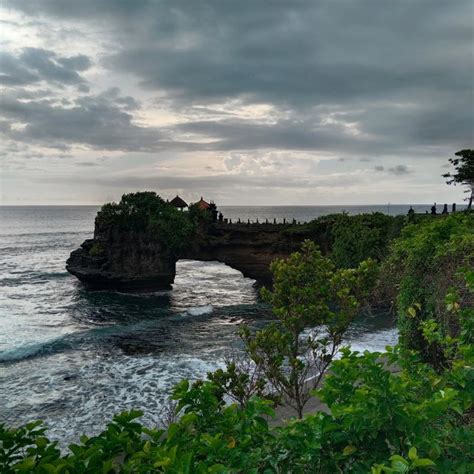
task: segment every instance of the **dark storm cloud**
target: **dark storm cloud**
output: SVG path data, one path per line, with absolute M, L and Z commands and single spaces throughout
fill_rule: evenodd
M 174 132 L 198 134 L 211 139 L 211 143 L 196 145 L 196 149 L 220 150 L 274 148 L 354 153 L 367 158 L 384 159 L 384 154 L 421 156 L 433 152 L 432 145 L 454 149 L 471 145 L 473 124 L 472 107 L 472 0 L 400 0 L 396 2 L 379 0 L 259 1 L 225 2 L 220 0 L 182 1 L 123 0 L 84 1 L 40 0 L 35 2 L 16 0 L 5 4 L 29 15 L 82 23 L 97 28 L 107 24 L 106 34 L 112 34 L 114 50 L 106 52 L 103 63 L 111 72 L 133 74 L 142 87 L 160 94 L 173 110 L 188 111 L 190 106 L 217 103 L 272 104 L 277 117 L 269 124 L 248 120 L 201 120 L 189 115 L 189 123 L 178 125 Z M 133 126 L 130 115 L 135 104 L 121 104 L 117 120 L 126 131 L 128 149 L 152 149 L 158 145 L 142 127 Z M 37 54 L 19 77 L 26 82 L 48 69 L 49 60 L 76 73 L 88 65 L 79 61 L 61 60 Z M 329 122 L 321 108 L 346 111 L 337 123 Z M 104 147 L 112 147 L 111 139 L 124 142 L 107 128 Z M 111 123 L 112 119 L 107 108 L 103 122 Z M 354 124 L 358 133 L 347 133 L 349 124 Z M 392 174 L 404 174 L 396 168 L 385 170 Z M 101 140 L 97 137 L 93 142 L 98 147 Z
M 202 146 L 209 150 L 228 151 L 235 149 L 248 150 L 261 149 L 324 150 L 349 148 L 354 151 L 363 149 L 367 144 L 365 139 L 359 140 L 346 136 L 339 125 L 321 125 L 311 120 L 293 120 L 283 119 L 275 123 L 268 124 L 264 123 L 256 123 L 250 120 L 229 119 L 217 121 L 196 121 L 178 125 L 174 128 L 182 132 L 189 132 L 214 139 L 214 141 Z
M 7 4 L 33 15 L 42 13 L 65 19 L 81 19 L 99 22 L 106 18 L 114 20 L 121 46 L 108 64 L 136 75 L 149 87 L 164 88 L 187 101 L 243 96 L 256 101 L 285 102 L 301 104 L 329 103 L 411 93 L 421 88 L 446 88 L 470 91 L 470 62 L 458 60 L 469 53 L 472 36 L 469 14 L 473 11 L 470 0 L 451 2 L 440 0 L 400 0 L 396 2 L 376 0 L 349 2 L 340 0 L 285 2 L 278 1 L 224 2 L 217 0 L 195 2 L 183 1 L 87 1 L 40 0 L 32 6 L 31 2 L 16 0 Z
M 77 85 L 84 86 L 85 80 L 79 73 L 91 68 L 91 61 L 86 55 L 80 55 L 68 57 L 62 57 L 51 51 L 39 48 L 23 48 L 17 55 L 5 52 L 0 53 L 0 84 L 7 86 L 22 86 L 36 83 L 40 81 L 61 85 Z
M 347 123 L 342 120 L 334 123 L 328 123 L 324 122 L 325 114 L 315 111 L 306 114 L 294 115 L 289 118 L 281 118 L 271 123 L 264 123 L 250 120 L 232 119 L 197 121 L 193 121 L 173 126 L 174 131 L 210 138 L 210 142 L 194 146 L 204 149 L 218 151 L 272 149 L 286 149 L 290 150 L 339 152 L 358 156 L 369 153 L 378 158 L 384 154 L 413 155 L 413 147 L 419 142 L 410 129 L 403 135 L 388 126 L 383 133 L 375 134 L 365 127 L 363 119 L 365 112 L 359 116 L 360 133 L 351 133 L 346 128 Z M 432 153 L 432 151 L 421 151 L 419 157 L 426 153 Z M 371 159 L 363 156 L 362 161 L 371 161 Z M 340 157 L 337 161 L 341 162 L 346 158 Z M 467 129 L 468 125 L 463 125 L 463 130 Z
M 101 20 L 101 16 L 118 17 L 122 17 L 125 19 L 137 12 L 142 12 L 144 8 L 152 6 L 155 1 L 153 0 L 93 0 L 83 0 L 79 1 L 73 0 L 37 0 L 33 2 L 30 0 L 5 0 L 4 4 L 14 9 L 18 9 L 29 15 L 34 16 L 43 14 L 52 16 L 58 18 L 97 19 Z
M 341 177 L 336 181 L 331 177 L 308 177 L 286 176 L 250 176 L 246 174 L 219 174 L 189 177 L 183 176 L 162 175 L 146 176 L 136 176 L 128 174 L 127 176 L 117 176 L 109 175 L 96 177 L 95 183 L 103 186 L 136 189 L 157 189 L 166 190 L 185 189 L 189 190 L 196 189 L 212 193 L 217 189 L 224 187 L 228 189 L 265 189 L 269 188 L 282 189 L 314 189 L 318 187 L 346 187 L 351 184 L 363 182 L 363 177 L 358 178 L 353 176 Z M 79 177 L 64 177 L 64 182 L 75 182 L 87 179 Z
M 62 147 L 66 145 L 81 144 L 100 149 L 146 151 L 157 149 L 159 145 L 164 146 L 167 142 L 160 130 L 150 127 L 141 127 L 133 123 L 129 110 L 139 106 L 132 97 L 121 97 L 119 89 L 113 88 L 99 95 L 79 97 L 74 101 L 72 106 L 66 107 L 55 103 L 53 96 L 48 100 L 32 100 L 27 102 L 19 100 L 15 94 L 10 95 L 4 94 L 0 115 L 10 121 L 10 127 L 3 127 L 3 131 L 9 138 L 28 143 L 35 143 L 49 147 Z M 14 123 L 20 123 L 22 127 L 13 127 Z

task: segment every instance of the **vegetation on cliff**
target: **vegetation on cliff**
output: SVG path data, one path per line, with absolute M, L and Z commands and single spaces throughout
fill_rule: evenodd
M 454 172 L 449 172 L 443 175 L 447 180 L 447 184 L 460 184 L 469 187 L 466 191 L 470 196 L 466 199 L 468 202 L 468 210 L 471 210 L 474 197 L 474 150 L 470 149 L 464 149 L 455 153 L 456 158 L 450 158 L 449 161 L 454 168 Z
M 188 245 L 196 230 L 197 223 L 202 216 L 196 208 L 189 212 L 182 212 L 164 200 L 154 192 L 137 192 L 123 195 L 119 203 L 114 202 L 103 205 L 96 218 L 96 229 L 114 227 L 125 232 L 147 232 L 151 238 L 159 239 L 160 243 L 171 252 L 176 254 Z
M 393 239 L 399 235 L 402 228 L 406 222 L 406 216 L 391 216 L 379 212 L 375 213 L 350 216 L 346 214 L 341 214 L 334 218 L 331 228 L 331 256 L 336 265 L 341 268 L 354 268 L 367 258 L 371 258 L 379 261 L 385 258 L 388 252 L 388 247 Z
M 407 222 L 406 216 L 391 216 L 378 212 L 368 214 L 350 215 L 346 213 L 325 215 L 300 226 L 287 229 L 285 233 L 291 235 L 304 235 L 308 238 L 319 242 L 330 254 L 332 260 L 338 268 L 355 268 L 363 261 L 369 258 L 379 261 L 386 257 L 390 243 L 395 238 L 400 235 L 401 230 Z
M 253 335 L 244 325 L 242 334 L 249 357 L 256 365 L 261 367 L 263 374 L 279 396 L 294 408 L 299 418 L 302 418 L 304 406 L 311 397 L 311 393 L 319 384 L 336 355 L 343 341 L 343 337 L 353 319 L 359 311 L 364 297 L 375 276 L 374 267 L 375 262 L 368 260 L 361 263 L 357 269 L 335 269 L 332 262 L 328 257 L 324 257 L 311 241 L 304 241 L 300 252 L 293 253 L 288 259 L 276 259 L 271 266 L 273 277 L 273 287 L 271 291 L 264 288 L 261 295 L 272 307 L 278 323 L 270 324 Z
M 391 246 L 389 256 L 382 264 L 380 284 L 395 304 L 401 340 L 407 347 L 420 351 L 434 364 L 443 364 L 442 355 L 433 344 L 427 345 L 422 333 L 420 323 L 433 318 L 443 335 L 457 336 L 460 329 L 456 314 L 449 311 L 444 301 L 445 295 L 454 287 L 461 303 L 470 307 L 474 306 L 473 296 L 462 284 L 464 278 L 474 279 L 474 215 L 467 213 L 457 213 L 449 216 L 440 216 L 423 220 L 419 223 L 407 225 L 402 231 L 401 237 L 395 240 Z
M 359 263 L 368 258 L 380 260 L 385 256 L 391 240 L 399 235 L 407 220 L 404 216 L 389 216 L 382 213 L 363 214 L 350 216 L 344 213 L 324 216 L 302 225 L 290 225 L 281 231 L 284 237 L 298 236 L 302 241 L 307 238 L 325 243 L 326 250 L 331 251 L 331 258 L 338 268 L 355 268 Z M 181 212 L 152 191 L 125 194 L 118 203 L 113 202 L 103 205 L 96 217 L 96 226 L 99 230 L 113 227 L 122 232 L 146 232 L 176 254 L 188 245 L 200 227 L 204 227 L 212 221 L 210 213 L 191 205 L 188 212 Z

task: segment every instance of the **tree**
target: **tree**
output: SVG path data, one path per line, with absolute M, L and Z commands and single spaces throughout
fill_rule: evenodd
M 454 174 L 448 173 L 444 174 L 443 177 L 447 178 L 447 184 L 460 184 L 469 186 L 470 190 L 470 196 L 468 199 L 468 209 L 471 210 L 474 196 L 474 150 L 470 149 L 464 149 L 454 154 L 460 158 L 450 158 L 449 161 L 454 167 L 456 172 Z
M 103 205 L 96 217 L 96 229 L 106 229 L 110 227 L 118 227 L 121 231 L 146 232 L 159 239 L 160 243 L 170 252 L 176 256 L 181 250 L 189 245 L 195 232 L 198 221 L 198 216 L 194 210 L 189 212 L 182 212 L 169 203 L 164 201 L 159 195 L 151 191 L 124 194 L 118 203 L 113 202 Z
M 274 313 L 278 321 L 253 334 L 244 326 L 241 334 L 246 344 L 246 350 L 249 356 L 262 371 L 279 396 L 297 411 L 298 417 L 302 418 L 304 406 L 311 396 L 311 392 L 317 387 L 341 346 L 343 336 L 353 318 L 359 310 L 362 297 L 375 276 L 373 260 L 362 262 L 357 269 L 344 269 L 336 270 L 331 260 L 323 255 L 312 241 L 304 241 L 300 252 L 293 253 L 288 259 L 276 259 L 271 266 L 273 277 L 273 291 L 263 289 L 262 297 L 272 305 Z

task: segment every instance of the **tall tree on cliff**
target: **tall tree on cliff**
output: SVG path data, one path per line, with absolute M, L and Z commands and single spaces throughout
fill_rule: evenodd
M 339 351 L 348 327 L 366 299 L 369 289 L 373 287 L 377 269 L 374 260 L 362 261 L 356 269 L 336 269 L 331 259 L 323 255 L 313 242 L 306 240 L 303 244 L 300 252 L 293 253 L 286 259 L 277 259 L 272 262 L 273 286 L 272 290 L 262 289 L 263 299 L 272 305 L 273 312 L 277 321 L 254 333 L 246 326 L 241 327 L 241 336 L 245 342 L 247 354 L 266 378 L 278 396 L 296 411 L 300 420 L 303 416 L 303 409 Z
M 447 178 L 447 184 L 461 184 L 469 186 L 470 197 L 468 199 L 468 209 L 471 210 L 474 194 L 474 150 L 470 149 L 465 149 L 455 153 L 456 158 L 450 158 L 449 161 L 455 168 L 455 173 L 447 173 L 442 176 Z

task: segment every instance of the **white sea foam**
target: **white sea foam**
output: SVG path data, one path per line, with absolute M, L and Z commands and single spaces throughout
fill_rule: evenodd
M 34 360 L 36 376 L 30 383 L 27 393 L 23 389 L 21 373 L 28 372 L 33 368 L 27 366 L 27 361 L 17 368 L 17 377 L 9 379 L 9 389 L 18 393 L 18 398 L 30 407 L 29 411 L 19 418 L 11 419 L 8 412 L 11 406 L 4 407 L 5 411 L 0 410 L 0 417 L 14 424 L 27 422 L 37 418 L 42 418 L 48 427 L 49 436 L 53 439 L 58 440 L 63 447 L 76 440 L 81 433 L 92 435 L 98 434 L 112 418 L 116 414 L 124 410 L 141 409 L 145 414 L 141 421 L 146 425 L 152 427 L 161 424 L 173 386 L 183 379 L 194 380 L 205 377 L 208 372 L 223 366 L 223 359 L 216 357 L 211 360 L 189 355 L 155 355 L 135 357 L 122 354 L 117 354 L 110 357 L 97 357 L 92 359 L 84 353 L 74 352 L 64 356 L 60 359 L 50 360 L 48 365 L 42 364 L 38 360 Z
M 203 305 L 205 306 L 200 306 L 191 308 L 187 310 L 186 314 L 193 316 L 198 316 L 212 313 L 214 309 L 212 305 Z

